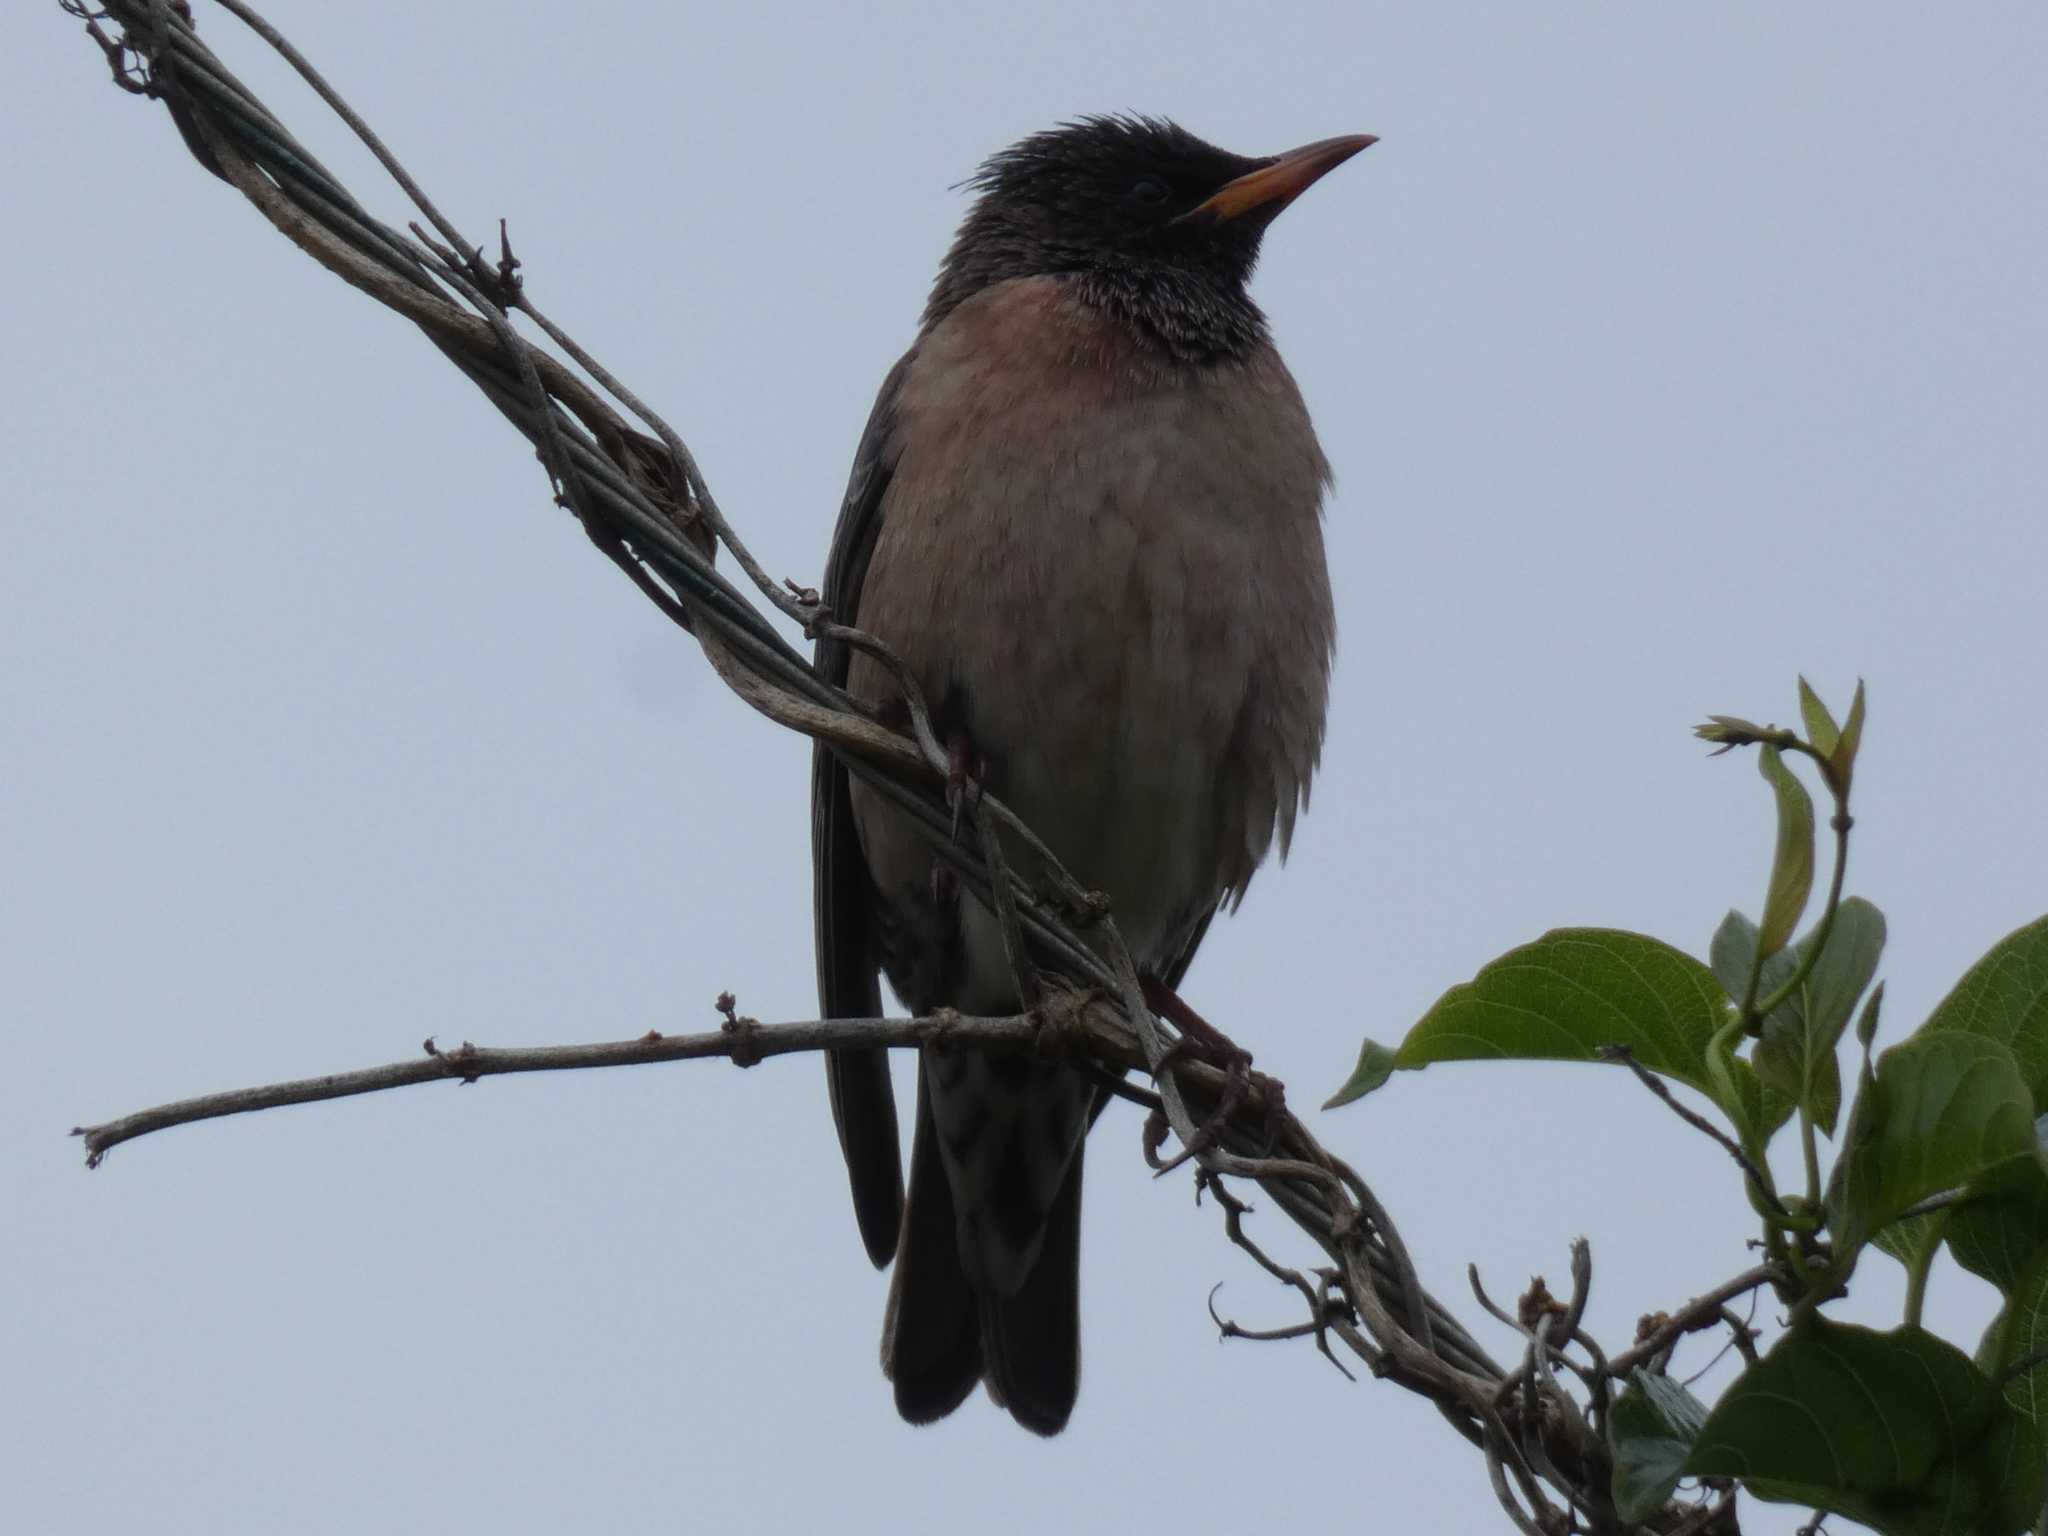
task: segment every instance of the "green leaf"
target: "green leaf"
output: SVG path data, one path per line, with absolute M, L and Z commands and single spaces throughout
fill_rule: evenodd
M 2038 1422 L 2032 1422 L 2016 1412 L 1996 1420 L 1983 1448 L 1975 1459 L 1992 1493 L 1986 1524 L 1994 1531 L 2040 1531 L 2048 1522 L 2048 1434 Z
M 1852 1012 L 1873 977 L 1887 936 L 1883 914 L 1872 904 L 1854 896 L 1840 903 L 1824 949 L 1794 994 L 1764 1021 L 1763 1032 L 1751 1060 L 1765 1081 L 1802 1104 L 1825 1135 L 1834 1136 L 1841 1100 L 1838 1045 Z M 1810 932 L 1792 951 L 1802 964 L 1819 934 Z
M 2028 1364 L 2048 1343 L 2048 1254 L 2044 1254 L 2016 1288 L 2010 1300 L 1988 1327 L 1976 1353 L 1975 1363 L 1999 1388 L 2016 1417 L 2031 1429 L 2031 1440 L 2015 1446 L 2006 1475 L 2024 1490 L 2029 1475 L 2029 1461 L 2039 1464 L 2048 1454 L 2048 1364 Z M 2048 1529 L 2048 1506 L 2036 1508 L 2032 1530 L 2039 1536 Z
M 1985 1491 L 1985 1513 L 1980 1525 L 1968 1529 L 1994 1532 L 2035 1531 L 2048 1513 L 2042 1506 L 2048 1498 L 2048 1439 L 2040 1425 L 2012 1407 L 2007 1396 L 2007 1411 L 1995 1418 L 1976 1454 L 1969 1459 L 1967 1473 L 1972 1485 Z
M 1755 924 L 1741 911 L 1730 910 L 1710 940 L 1709 959 L 1711 968 L 1730 998 L 1739 1006 L 1747 990 L 1757 950 L 1758 930 Z M 1782 950 L 1766 959 L 1761 969 L 1757 994 L 1758 1001 L 1767 996 L 1791 976 L 1797 964 L 1796 956 Z
M 1715 975 L 1738 1005 L 1747 992 L 1756 955 L 1758 929 L 1744 914 L 1731 909 L 1710 942 L 1709 959 Z M 1780 1056 L 1758 1050 L 1752 1053 L 1751 1064 L 1761 1081 L 1788 1105 L 1798 1102 L 1803 1076 L 1785 1065 Z M 1785 949 L 1765 959 L 1758 974 L 1756 998 L 1759 1002 L 1789 980 L 1799 963 L 1795 954 Z M 1773 1020 L 1781 1030 L 1797 1026 L 1789 1003 L 1775 1010 L 1764 1028 L 1771 1029 Z M 1725 1102 L 1733 1087 L 1721 1088 L 1719 1071 L 1715 1073 L 1717 1100 Z M 1710 1071 L 1721 1065 L 1709 1058 Z
M 2009 1369 L 2048 1349 L 2048 1248 L 2037 1252 L 2009 1289 L 2007 1303 L 1992 1323 L 1978 1352 L 1978 1365 L 1995 1381 L 2007 1375 Z M 2029 1423 L 2041 1424 L 2048 1411 L 2048 1363 L 2035 1368 L 2015 1372 L 2002 1384 L 2005 1398 Z
M 1778 819 L 1777 845 L 1757 942 L 1766 958 L 1785 946 L 1797 926 L 1811 892 L 1814 867 L 1814 826 L 1812 802 L 1803 785 L 1785 764 L 1777 747 L 1763 746 L 1759 754 L 1759 769 L 1776 796 Z
M 2048 1177 L 2039 1160 L 2044 1128 L 2048 1128 L 2048 1116 L 2035 1121 L 2035 1157 L 2022 1156 L 1987 1170 L 1971 1182 L 1964 1202 L 1950 1209 L 1948 1240 L 1957 1263 L 2010 1295 L 2048 1241 Z
M 1988 1167 L 2029 1152 L 2033 1144 L 2033 1105 L 2010 1052 L 1993 1040 L 1957 1034 L 1929 1036 L 1923 1031 L 1880 1056 L 1857 1097 L 1845 1145 L 1826 1198 L 1839 1261 L 1845 1265 L 1876 1230 L 1925 1197 L 1964 1185 Z
M 1996 944 L 1967 973 L 1922 1026 L 1921 1034 L 1960 1032 L 1998 1041 L 2011 1050 L 2030 1089 L 2038 1099 L 2048 1099 L 2048 916 L 2024 926 Z
M 1853 896 L 1840 903 L 1824 950 L 1797 989 L 1762 1021 L 1762 1034 L 1750 1060 L 1765 1084 L 1804 1107 L 1824 1133 L 1832 1137 L 1838 1120 L 1841 1092 L 1837 1054 L 1840 1037 L 1857 1002 L 1873 975 L 1887 935 L 1884 918 L 1875 905 Z M 1731 911 L 1717 930 L 1709 951 L 1714 972 L 1732 997 L 1739 998 L 1747 986 L 1759 932 L 1742 913 Z M 1774 995 L 1800 968 L 1819 937 L 1818 925 L 1795 945 L 1772 956 L 1763 964 L 1758 992 L 1760 1002 Z
M 1910 1272 L 1926 1261 L 1926 1255 L 1943 1241 L 1946 1228 L 1943 1212 L 1938 1211 L 1888 1223 L 1872 1234 L 1871 1245 L 1895 1259 Z
M 1644 1521 L 1668 1501 L 1682 1476 L 1684 1463 L 1707 1416 L 1706 1407 L 1680 1384 L 1666 1376 L 1635 1369 L 1628 1388 L 1613 1404 L 1609 1419 L 1614 1465 L 1612 1491 L 1618 1515 L 1626 1522 Z
M 1832 1139 L 1839 1112 L 1841 1096 L 1839 1069 L 1835 1056 L 1829 1052 L 1808 1052 L 1797 1023 L 1775 1029 L 1767 1022 L 1764 1036 L 1751 1053 L 1752 1065 L 1765 1084 L 1791 1101 L 1803 1104 L 1817 1127 Z
M 1766 734 L 1765 728 L 1738 717 L 1714 714 L 1708 721 L 1694 728 L 1695 735 L 1701 739 L 1719 744 L 1719 749 L 1709 756 L 1719 756 L 1737 746 L 1754 744 Z
M 1377 1042 L 1367 1038 L 1363 1043 L 1351 1077 L 1321 1106 L 1327 1111 L 1352 1102 L 1375 1090 L 1386 1082 L 1396 1068 L 1395 1053 Z
M 1832 1054 L 1858 1002 L 1874 975 L 1888 935 L 1885 917 L 1875 905 L 1859 897 L 1848 897 L 1840 903 L 1825 947 L 1800 989 L 1798 1000 L 1810 1032 L 1825 1040 L 1825 1049 Z M 1817 936 L 1810 933 L 1800 946 L 1801 958 Z
M 1802 675 L 1798 679 L 1799 702 L 1809 744 L 1825 757 L 1832 753 L 1840 737 L 1840 729 L 1825 706 Z
M 1866 1054 L 1870 1051 L 1879 1027 L 1884 991 L 1884 983 L 1880 982 L 1870 995 L 1857 1021 L 1856 1032 L 1859 1045 Z
M 1915 1327 L 1882 1333 L 1814 1318 L 1800 1325 L 1730 1386 L 1703 1426 L 1683 1469 L 1686 1475 L 1735 1477 L 1759 1499 L 1804 1504 L 1844 1514 L 1890 1536 L 1984 1536 L 2021 1529 L 2039 1512 L 2048 1471 L 2037 1434 L 1961 1350 Z
M 1894 1219 L 1878 1227 L 1870 1236 L 1871 1245 L 1895 1259 L 1911 1274 L 1932 1262 L 1932 1255 L 1945 1239 L 1949 1210 L 1937 1211 L 1909 1218 Z M 1869 1057 L 1865 1055 L 1859 1080 L 1861 1093 L 1868 1094 L 1874 1075 Z
M 1830 766 L 1836 774 L 1845 796 L 1851 784 L 1865 719 L 1865 689 L 1863 681 L 1859 679 L 1849 714 L 1836 743 L 1830 750 Z
M 1708 1094 L 1741 1126 L 1775 1126 L 1789 1114 L 1790 1105 L 1766 1094 L 1746 1062 L 1733 1061 L 1730 1092 L 1717 1091 L 1707 1064 L 1707 1045 L 1731 1016 L 1728 998 L 1709 970 L 1693 957 L 1648 936 L 1613 929 L 1558 929 L 1485 965 L 1472 981 L 1451 988 L 1412 1029 L 1392 1057 L 1395 1068 L 1411 1069 L 1442 1061 L 1502 1059 L 1596 1061 L 1603 1045 L 1624 1044 L 1643 1066 Z

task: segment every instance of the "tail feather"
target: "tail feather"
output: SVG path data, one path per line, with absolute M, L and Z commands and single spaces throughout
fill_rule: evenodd
M 911 1423 L 926 1424 L 952 1413 L 984 1378 L 992 1398 L 1022 1426 L 1040 1435 L 1053 1436 L 1065 1427 L 1077 1397 L 1080 1365 L 1078 1280 L 1083 1150 L 1077 1145 L 1047 1215 L 1035 1258 L 1015 1289 L 1005 1295 L 971 1285 L 962 1261 L 963 1237 L 932 1106 L 932 1086 L 921 1066 L 908 1195 L 883 1334 L 882 1365 L 894 1385 L 897 1410 Z
M 886 1050 L 862 1048 L 828 1051 L 826 1064 L 831 1105 L 848 1170 L 858 1226 L 868 1255 L 877 1268 L 887 1267 L 896 1251 L 904 1204 L 895 1098 Z
M 897 1410 L 909 1422 L 922 1425 L 944 1417 L 960 1405 L 981 1378 L 983 1370 L 979 1300 L 967 1282 L 960 1260 L 954 1202 L 940 1155 L 925 1074 L 921 1066 L 907 1203 L 883 1331 L 882 1366 L 894 1384 Z
M 1039 1256 L 1019 1290 L 1008 1299 L 982 1298 L 980 1312 L 980 1343 L 990 1394 L 1020 1425 L 1042 1436 L 1055 1435 L 1065 1426 L 1077 1398 L 1080 1366 L 1078 1281 L 1083 1149 L 1078 1146 L 1049 1217 Z

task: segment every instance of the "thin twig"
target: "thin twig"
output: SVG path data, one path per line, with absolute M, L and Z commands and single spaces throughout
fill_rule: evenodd
M 1713 1501 L 1702 1506 L 1679 1524 L 1665 1528 L 1665 1536 L 1700 1536 L 1720 1523 L 1721 1530 L 1732 1535 L 1736 1528 L 1732 1510 L 1739 1490 L 1732 1484 L 1720 1492 Z
M 1791 1216 L 1772 1190 L 1770 1182 L 1739 1144 L 1703 1116 L 1681 1104 L 1660 1077 L 1638 1061 L 1630 1047 L 1623 1044 L 1608 1044 L 1599 1048 L 1598 1054 L 1601 1060 L 1625 1065 L 1651 1091 L 1685 1122 L 1713 1140 L 1727 1152 L 1743 1170 L 1756 1194 L 1777 1214 L 1789 1221 Z
M 1260 1342 L 1278 1342 L 1321 1335 L 1325 1331 L 1320 1323 L 1313 1321 L 1268 1329 L 1250 1329 L 1220 1315 L 1215 1308 L 1215 1296 L 1222 1288 L 1224 1282 L 1217 1282 L 1208 1295 L 1208 1312 L 1218 1331 L 1221 1340 L 1238 1339 Z M 1350 1379 L 1354 1379 L 1346 1368 L 1332 1356 L 1332 1363 Z
M 2020 1358 L 2004 1369 L 1997 1378 L 1996 1385 L 2002 1389 L 2011 1382 L 2031 1372 L 2048 1361 L 2048 1349 L 2038 1349 Z
M 1325 1288 L 1312 1284 L 1300 1271 L 1274 1261 L 1244 1230 L 1243 1218 L 1252 1209 L 1230 1192 L 1220 1176 L 1204 1172 L 1197 1177 L 1197 1194 L 1207 1188 L 1225 1213 L 1226 1236 L 1276 1279 L 1300 1291 L 1310 1311 L 1310 1322 L 1283 1334 L 1253 1334 L 1229 1325 L 1241 1337 L 1296 1337 L 1304 1330 L 1314 1338 L 1321 1353 L 1348 1379 L 1353 1379 L 1351 1372 L 1338 1361 L 1329 1344 L 1329 1299 Z M 1210 1293 L 1210 1314 L 1216 1318 L 1213 1299 L 1221 1283 Z
M 1511 1521 L 1524 1536 L 1546 1536 L 1545 1529 L 1525 1511 L 1510 1489 L 1506 1475 L 1507 1453 L 1504 1449 L 1505 1438 L 1503 1434 L 1497 1437 L 1489 1436 L 1484 1446 L 1489 1477 L 1498 1502 Z
M 1634 1346 L 1614 1356 L 1607 1364 L 1605 1375 L 1624 1380 L 1633 1369 L 1645 1364 L 1684 1335 L 1721 1322 L 1721 1309 L 1732 1299 L 1781 1279 L 1777 1266 L 1766 1263 L 1745 1271 L 1687 1303 L 1674 1313 L 1668 1314 L 1642 1334 Z
M 1884 1224 L 1890 1226 L 1924 1215 L 1928 1215 L 1961 1203 L 1969 1198 L 1971 1192 L 1966 1188 L 1954 1188 L 1931 1195 L 1908 1207 Z
M 515 1048 L 463 1045 L 446 1051 L 427 1041 L 422 1057 L 375 1067 L 206 1095 L 153 1107 L 99 1125 L 75 1127 L 71 1134 L 84 1138 L 89 1166 L 97 1166 L 114 1146 L 150 1133 L 203 1120 L 285 1106 L 343 1098 L 452 1078 L 468 1083 L 496 1075 L 633 1066 L 716 1057 L 739 1058 L 747 1064 L 772 1056 L 862 1046 L 910 1048 L 940 1039 L 971 1040 L 983 1046 L 1033 1049 L 1041 1024 L 1035 1016 L 971 1017 L 943 1013 L 915 1018 L 834 1019 L 728 1027 L 705 1033 L 666 1035 L 651 1031 L 634 1039 L 587 1044 Z M 1107 1010 L 1098 1007 L 1086 1022 L 1091 1047 L 1111 1057 L 1120 1034 Z M 1127 1035 L 1122 1035 L 1124 1063 L 1136 1066 L 1136 1053 Z

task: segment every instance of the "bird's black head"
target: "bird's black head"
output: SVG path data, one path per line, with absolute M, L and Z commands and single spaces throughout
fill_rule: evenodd
M 975 292 L 1006 279 L 1044 275 L 1071 276 L 1082 293 L 1175 355 L 1191 362 L 1242 355 L 1264 338 L 1264 319 L 1245 291 L 1265 228 L 1310 183 L 1375 140 L 1365 135 L 1323 141 L 1276 157 L 1249 158 L 1229 153 L 1162 119 L 1119 116 L 1086 118 L 1027 138 L 992 157 L 969 183 L 979 194 L 940 271 L 924 319 L 928 328 Z

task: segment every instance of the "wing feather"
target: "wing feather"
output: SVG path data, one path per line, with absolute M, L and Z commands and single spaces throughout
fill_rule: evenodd
M 854 825 L 846 769 L 829 747 L 814 747 L 812 786 L 815 939 L 820 1009 L 825 1018 L 876 1017 L 881 1010 L 871 881 Z M 897 1114 L 887 1050 L 862 1048 L 827 1053 L 827 1078 L 834 1119 L 847 1167 L 857 1222 L 868 1254 L 878 1268 L 888 1266 L 896 1250 L 905 1201 Z M 857 625 L 861 592 L 898 451 L 895 436 L 897 399 L 914 349 L 886 377 L 860 442 L 830 549 L 821 595 L 837 623 Z M 821 679 L 844 687 L 851 657 L 844 643 L 820 639 L 814 663 Z

